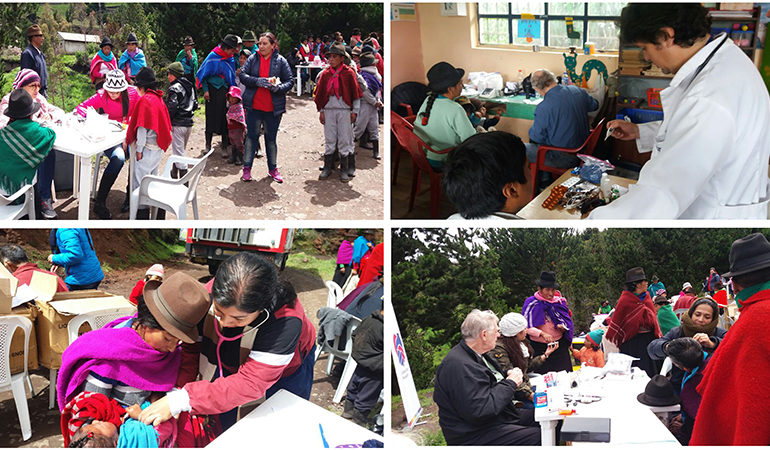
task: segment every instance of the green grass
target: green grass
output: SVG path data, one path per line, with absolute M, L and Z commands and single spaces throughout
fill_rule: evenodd
M 418 398 L 420 402 L 421 407 L 425 408 L 433 403 L 433 397 L 434 388 L 427 388 L 418 391 Z M 402 397 L 399 395 L 392 395 L 391 398 L 391 410 L 395 412 L 397 408 L 401 406 L 402 401 Z
M 322 258 L 302 252 L 291 253 L 285 266 L 314 273 L 324 280 L 329 280 L 333 278 L 335 267 L 335 260 L 330 258 Z
M 447 446 L 445 439 L 441 430 L 440 429 L 435 431 L 422 434 L 423 438 L 422 446 Z

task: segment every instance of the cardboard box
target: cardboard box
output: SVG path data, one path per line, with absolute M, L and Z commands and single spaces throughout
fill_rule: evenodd
M 34 370 L 38 368 L 38 348 L 36 339 L 35 324 L 38 313 L 37 308 L 32 304 L 27 304 L 11 309 L 10 314 L 22 316 L 30 320 L 33 324 L 30 334 L 28 346 L 28 370 Z M 11 374 L 19 373 L 23 371 L 24 357 L 24 331 L 20 329 L 16 329 L 11 342 L 10 353 L 10 364 Z
M 69 339 L 67 327 L 70 320 L 80 314 L 93 311 L 112 310 L 133 306 L 128 300 L 121 296 L 114 295 L 100 290 L 83 290 L 79 291 L 55 293 L 49 301 L 38 299 L 36 303 L 40 313 L 37 319 L 38 353 L 39 364 L 50 369 L 60 369 L 62 354 L 69 344 Z M 87 323 L 80 328 L 80 334 L 91 330 Z

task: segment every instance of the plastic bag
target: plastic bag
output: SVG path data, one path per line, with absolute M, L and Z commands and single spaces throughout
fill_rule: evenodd
M 611 373 L 612 374 L 619 374 L 623 375 L 630 374 L 633 361 L 639 360 L 639 358 L 634 357 L 621 353 L 609 353 L 605 365 L 603 369 L 605 374 Z
M 579 175 L 581 179 L 595 184 L 599 184 L 601 179 L 602 174 L 616 168 L 610 162 L 588 155 L 579 154 L 575 155 L 583 161 L 583 165 L 580 169 Z

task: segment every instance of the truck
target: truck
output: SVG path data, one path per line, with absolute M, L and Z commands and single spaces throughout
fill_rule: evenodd
M 186 234 L 186 254 L 193 263 L 208 265 L 209 273 L 214 275 L 222 261 L 233 255 L 243 251 L 255 253 L 273 262 L 282 271 L 285 267 L 286 261 L 292 248 L 295 229 L 287 228 L 260 228 L 238 229 L 204 228 L 189 228 Z

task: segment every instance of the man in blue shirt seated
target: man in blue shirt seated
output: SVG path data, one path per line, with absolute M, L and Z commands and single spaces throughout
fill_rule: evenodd
M 588 120 L 588 113 L 595 110 L 599 107 L 597 100 L 588 95 L 586 91 L 576 86 L 570 85 L 558 85 L 556 78 L 553 73 L 545 69 L 539 69 L 532 74 L 531 79 L 534 89 L 543 97 L 543 101 L 536 107 L 533 127 L 529 130 L 530 143 L 526 144 L 527 157 L 531 163 L 536 162 L 538 146 L 542 145 L 566 148 L 575 148 L 584 143 L 590 133 L 590 128 Z M 546 166 L 567 168 L 577 166 L 580 161 L 576 156 L 558 152 L 548 151 L 545 162 Z

